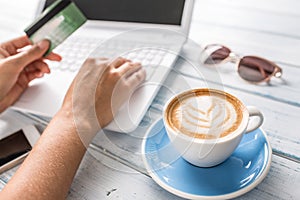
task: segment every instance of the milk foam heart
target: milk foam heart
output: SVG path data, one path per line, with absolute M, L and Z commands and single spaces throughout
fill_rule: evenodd
M 230 96 L 223 96 L 218 94 L 212 93 L 206 92 L 208 93 L 197 93 L 190 95 L 185 96 L 182 98 L 176 100 L 170 108 L 169 113 L 169 121 L 173 128 L 177 129 L 181 132 L 187 135 L 199 138 L 214 138 L 223 137 L 231 133 L 237 129 L 242 120 L 242 112 L 240 108 L 239 102 L 234 101 Z

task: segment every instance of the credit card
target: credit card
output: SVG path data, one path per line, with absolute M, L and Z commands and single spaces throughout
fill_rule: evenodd
M 30 25 L 24 30 L 27 35 L 34 44 L 44 39 L 48 39 L 51 43 L 50 47 L 46 53 L 46 55 L 49 53 L 60 44 L 74 32 L 82 25 L 88 20 L 76 5 L 75 3 L 70 0 L 57 0 L 51 5 Z

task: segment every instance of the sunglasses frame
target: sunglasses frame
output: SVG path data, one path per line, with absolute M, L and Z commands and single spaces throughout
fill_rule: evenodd
M 274 66 L 274 70 L 273 71 L 270 75 L 266 76 L 264 69 L 263 69 L 259 66 L 258 66 L 261 73 L 266 78 L 260 81 L 251 81 L 244 78 L 238 73 L 241 78 L 246 81 L 252 83 L 258 84 L 264 82 L 269 83 L 272 77 L 279 78 L 281 78 L 282 74 L 282 67 L 281 69 L 278 65 L 271 61 L 261 57 L 249 55 L 245 56 L 242 56 L 242 57 L 235 53 L 229 48 L 223 45 L 219 44 L 208 44 L 210 45 L 206 45 L 204 49 L 202 50 L 201 55 L 204 53 L 207 55 L 208 55 L 206 52 L 208 48 L 210 48 L 214 46 L 226 49 L 229 53 L 228 56 L 219 62 L 215 62 L 214 65 L 218 65 L 223 64 L 230 62 L 236 64 L 237 70 L 237 72 L 240 66 L 240 63 L 244 58 L 249 57 L 264 61 L 264 62 L 268 63 L 273 66 Z M 205 65 L 211 65 L 213 64 L 202 62 Z M 212 58 L 208 58 L 211 56 L 208 56 L 206 60 L 209 59 L 213 60 Z M 211 54 L 218 50 L 219 49 L 217 49 L 212 52 L 211 53 Z

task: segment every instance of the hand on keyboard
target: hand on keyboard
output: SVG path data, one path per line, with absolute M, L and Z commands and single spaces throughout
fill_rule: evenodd
M 133 42 L 115 41 L 99 43 L 102 45 L 97 46 L 99 39 L 91 38 L 75 38 L 77 39 L 67 40 L 55 50 L 63 57 L 63 61 L 60 63 L 51 63 L 51 69 L 56 70 L 60 70 L 65 71 L 76 72 L 82 64 L 92 51 L 97 52 L 97 57 L 102 56 L 100 57 L 114 58 L 120 56 L 131 60 L 135 62 L 140 62 L 145 69 L 147 73 L 146 81 L 151 79 L 167 52 L 163 47 L 154 46 L 149 44 L 137 43 Z
M 137 86 L 145 80 L 146 74 L 145 70 L 141 66 L 141 64 L 132 62 L 124 58 L 117 58 L 113 60 L 94 58 L 88 58 L 85 62 L 77 74 L 66 95 L 62 108 L 62 110 L 72 113 L 77 130 L 83 142 L 87 145 L 99 129 L 105 127 L 108 123 L 112 121 L 114 115 L 120 107 L 131 94 Z

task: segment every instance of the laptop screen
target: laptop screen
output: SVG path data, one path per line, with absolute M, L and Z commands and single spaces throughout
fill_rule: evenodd
M 181 25 L 181 23 L 185 1 L 186 0 L 92 0 L 73 0 L 89 20 L 95 20 L 116 21 L 125 22 L 148 23 L 160 24 L 173 25 Z M 55 1 L 56 0 L 46 0 L 46 7 Z

